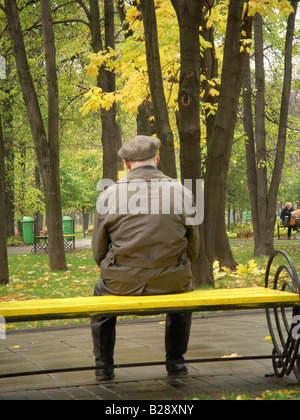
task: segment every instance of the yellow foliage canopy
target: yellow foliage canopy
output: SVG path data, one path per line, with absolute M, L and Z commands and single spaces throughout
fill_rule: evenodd
M 89 55 L 90 63 L 87 68 L 87 74 L 92 77 L 96 77 L 101 67 L 114 72 L 117 76 L 117 88 L 116 92 L 105 93 L 99 88 L 93 87 L 86 95 L 87 101 L 81 111 L 84 115 L 90 112 L 98 112 L 101 108 L 110 109 L 115 102 L 120 102 L 124 111 L 132 114 L 136 114 L 139 106 L 146 100 L 150 100 L 150 92 L 148 82 L 148 76 L 143 23 L 140 17 L 140 13 L 135 6 L 127 8 L 126 17 L 132 35 L 122 42 L 117 44 L 116 51 L 110 48 L 97 54 Z M 180 41 L 178 24 L 176 14 L 169 0 L 155 0 L 161 63 L 165 93 L 169 110 L 173 111 L 178 109 L 178 95 L 180 68 Z M 228 9 L 229 0 L 218 1 L 212 9 L 210 15 L 206 17 L 208 27 L 214 26 L 216 55 L 219 63 L 219 75 L 222 67 L 224 40 L 227 25 Z M 289 14 L 294 11 L 288 0 L 251 0 L 245 3 L 245 12 L 251 15 L 259 13 L 276 18 L 280 15 Z M 212 97 L 218 97 L 221 80 L 215 79 L 208 82 L 211 86 L 209 93 Z M 240 50 L 250 52 L 253 42 L 249 39 L 242 39 Z M 217 112 L 218 104 L 214 105 L 204 102 L 202 108 L 209 111 L 209 115 Z M 210 42 L 204 40 L 200 33 L 201 53 L 212 46 Z M 176 127 L 174 111 L 171 116 L 171 125 Z M 205 144 L 205 128 L 203 129 L 201 144 Z M 205 91 L 200 95 L 203 99 Z M 241 33 L 242 38 L 247 34 Z M 200 79 L 203 83 L 203 74 Z

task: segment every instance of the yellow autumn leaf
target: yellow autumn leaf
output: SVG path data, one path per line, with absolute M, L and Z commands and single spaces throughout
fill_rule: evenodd
M 230 353 L 232 354 L 227 353 L 221 357 L 224 358 L 230 358 L 241 357 L 237 354 L 239 353 Z
M 270 336 L 266 336 L 264 339 L 264 341 L 272 341 L 272 337 Z
M 209 92 L 212 97 L 219 96 L 220 94 L 220 92 L 213 88 L 211 88 Z
M 140 13 L 137 9 L 137 7 L 133 7 L 135 6 L 131 7 L 128 11 L 126 15 L 126 20 L 131 23 L 133 23 L 136 18 L 140 15 Z
M 287 15 L 293 12 L 293 8 L 288 0 L 268 0 L 267 2 L 263 0 L 250 0 L 248 4 L 249 10 L 248 12 L 250 16 L 254 16 L 257 13 L 263 14 L 267 14 L 271 15 L 272 13 L 275 14 L 283 16 L 283 15 Z
M 213 264 L 213 270 L 215 274 L 219 272 L 220 266 L 220 264 L 218 260 L 216 260 Z
M 99 72 L 99 67 L 95 63 L 91 63 L 87 68 L 87 74 L 91 77 L 93 77 L 98 76 Z
M 232 274 L 231 273 L 231 269 L 227 267 L 223 266 L 225 267 L 221 267 L 221 270 L 226 273 L 226 275 Z
M 244 265 L 240 264 L 239 264 L 237 268 L 237 274 L 242 275 L 246 275 L 248 272 L 248 267 Z
M 248 263 L 248 272 L 249 274 L 253 274 L 256 271 L 257 265 L 255 261 L 256 260 L 250 260 Z

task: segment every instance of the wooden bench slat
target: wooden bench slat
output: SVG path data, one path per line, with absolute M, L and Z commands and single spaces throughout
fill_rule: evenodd
M 0 302 L 0 316 L 4 317 L 7 322 L 11 322 L 35 320 L 61 319 L 87 317 L 93 316 L 97 314 L 108 315 L 139 314 L 149 314 L 164 313 L 179 310 L 206 311 L 253 308 L 258 308 L 282 306 L 300 306 L 300 300 L 299 295 L 287 292 L 283 292 L 260 287 L 258 288 L 224 289 L 204 290 L 172 295 L 142 296 L 119 296 L 85 297 L 20 301 Z

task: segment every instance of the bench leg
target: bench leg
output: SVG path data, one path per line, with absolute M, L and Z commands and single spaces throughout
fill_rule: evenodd
M 273 352 L 273 356 L 279 356 L 273 359 L 273 366 L 275 374 L 281 378 L 285 375 L 289 376 L 293 371 L 300 384 L 300 335 L 296 333 L 296 329 L 297 324 L 300 319 L 300 307 L 289 308 L 281 307 L 279 308 L 267 308 L 266 313 L 269 330 L 271 335 L 274 347 Z M 270 259 L 267 267 L 266 276 L 266 287 L 271 287 L 275 290 L 287 291 L 299 294 L 300 288 L 299 279 L 295 268 L 288 254 L 282 251 L 277 251 Z M 271 267 L 276 256 L 283 256 L 286 262 L 278 267 L 273 280 L 270 282 L 270 275 Z M 280 274 L 285 273 L 284 280 L 280 281 Z

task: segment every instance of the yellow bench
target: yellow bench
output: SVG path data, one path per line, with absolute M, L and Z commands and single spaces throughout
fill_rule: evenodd
M 300 383 L 300 360 L 299 355 L 300 339 L 292 337 L 292 331 L 295 331 L 295 319 L 300 320 L 300 288 L 298 276 L 290 258 L 286 253 L 278 251 L 270 258 L 266 272 L 266 282 L 265 287 L 260 287 L 233 289 L 200 290 L 181 294 L 148 296 L 118 296 L 84 297 L 53 299 L 18 301 L 0 302 L 0 316 L 4 317 L 6 322 L 76 318 L 89 317 L 100 315 L 157 314 L 182 311 L 191 311 L 195 312 L 206 311 L 252 309 L 265 308 L 270 332 L 274 346 L 273 354 L 269 356 L 257 356 L 245 358 L 272 358 L 275 374 L 279 376 L 288 375 L 293 371 Z M 278 254 L 285 258 L 285 263 L 279 266 L 275 274 L 272 287 L 270 283 L 270 274 L 273 261 Z M 289 323 L 288 319 L 286 308 L 292 308 L 293 321 Z M 287 277 L 279 288 L 279 280 L 282 273 Z M 200 359 L 191 361 L 187 360 L 187 363 L 204 361 Z M 237 361 L 244 358 L 237 357 Z
M 195 312 L 254 308 L 287 307 L 300 305 L 299 297 L 297 294 L 259 287 L 260 288 L 226 289 L 202 290 L 180 294 L 152 296 L 113 296 L 68 298 L 0 302 L 0 315 L 10 322 L 91 317 L 97 315 L 107 315 L 158 314 L 170 312 L 189 310 Z

